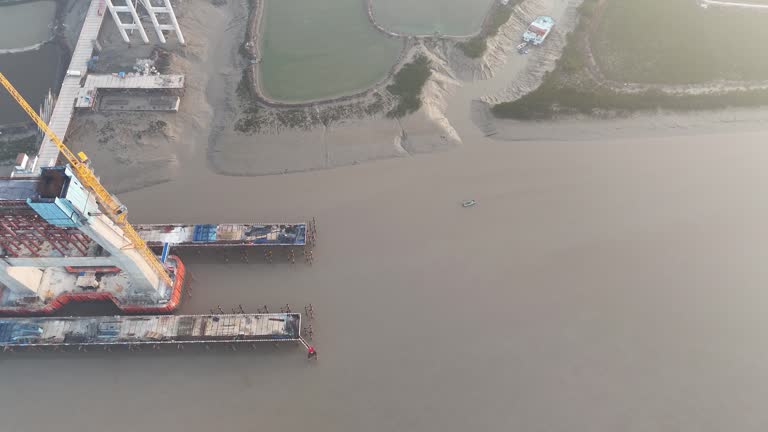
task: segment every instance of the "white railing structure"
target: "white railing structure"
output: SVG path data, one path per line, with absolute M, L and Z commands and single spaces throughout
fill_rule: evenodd
M 140 19 L 137 8 L 138 4 L 142 5 L 152 23 L 158 38 L 161 43 L 166 43 L 166 38 L 162 31 L 173 31 L 176 35 L 180 44 L 184 45 L 185 41 L 171 4 L 170 0 L 147 0 L 137 0 L 135 5 L 132 0 L 122 0 L 125 2 L 120 5 L 115 5 L 112 0 L 106 0 L 106 3 L 122 37 L 125 42 L 130 43 L 130 39 L 126 30 L 138 30 L 142 40 L 145 43 L 149 43 L 149 39 Z M 130 21 L 123 21 L 123 18 L 130 19 Z M 157 19 L 159 15 L 162 19 Z

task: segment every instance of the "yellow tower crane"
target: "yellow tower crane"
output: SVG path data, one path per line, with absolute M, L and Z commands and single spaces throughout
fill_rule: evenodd
M 171 279 L 167 271 L 156 255 L 152 252 L 127 220 L 127 213 L 125 207 L 105 189 L 86 162 L 88 158 L 81 152 L 78 158 L 56 135 L 31 107 L 4 75 L 0 72 L 0 82 L 3 86 L 27 114 L 56 146 L 68 162 L 81 184 L 93 193 L 102 211 L 117 225 L 121 228 L 125 237 L 131 244 L 144 258 L 166 284 L 172 285 Z

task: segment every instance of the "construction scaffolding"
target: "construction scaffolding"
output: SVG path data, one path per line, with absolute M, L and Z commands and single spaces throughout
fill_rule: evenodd
M 56 226 L 48 223 L 37 214 L 22 213 L 18 214 L 0 214 L 0 244 L 3 256 L 20 257 L 49 257 L 53 256 L 68 257 L 78 257 L 93 256 L 93 250 L 98 245 L 77 229 Z
M 59 226 L 47 222 L 27 204 L 27 199 L 37 195 L 40 184 L 39 178 L 26 179 L 10 178 L 0 178 L 0 248 L 0 256 L 7 257 L 82 257 L 96 254 L 97 244 L 76 228 Z
M 153 4 L 153 0 L 139 0 L 147 14 L 156 32 L 158 38 L 161 43 L 167 43 L 163 31 L 174 31 L 180 44 L 184 45 L 185 41 L 176 17 L 170 0 L 160 0 L 160 4 Z M 111 0 L 99 0 L 105 2 L 123 39 L 126 43 L 130 43 L 129 35 L 125 30 L 137 30 L 145 44 L 150 42 L 139 16 L 136 6 L 132 0 L 122 0 L 122 4 L 116 4 Z

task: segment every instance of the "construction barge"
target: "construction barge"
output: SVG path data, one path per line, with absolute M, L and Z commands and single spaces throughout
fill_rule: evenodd
M 298 342 L 304 344 L 301 334 L 301 313 L 270 313 L 263 314 L 182 315 L 70 317 L 0 318 L 0 347 L 5 351 L 12 351 L 19 348 L 55 348 L 100 346 L 106 348 L 120 346 L 131 348 L 146 345 L 159 347 L 163 344 L 234 344 L 268 342 Z
M 169 279 L 168 283 L 140 283 L 151 280 L 151 273 L 146 265 L 147 260 L 137 256 L 134 249 L 126 242 L 119 227 L 104 218 L 94 202 L 92 196 L 73 175 L 70 167 L 43 168 L 40 177 L 24 178 L 0 178 L 0 316 L 52 315 L 69 303 L 112 302 L 122 313 L 155 315 L 174 312 L 180 304 L 184 293 L 187 272 L 181 258 L 169 253 L 170 249 L 218 248 L 281 247 L 298 248 L 311 248 L 314 242 L 314 221 L 302 223 L 240 224 L 189 224 L 143 225 L 135 227 L 137 234 L 160 258 L 160 264 Z

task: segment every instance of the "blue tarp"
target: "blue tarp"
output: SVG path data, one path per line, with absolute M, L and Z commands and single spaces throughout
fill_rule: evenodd
M 168 243 L 164 243 L 164 244 L 161 256 L 161 262 L 164 263 L 166 262 L 169 252 L 170 248 L 170 244 Z
M 193 242 L 211 242 L 216 240 L 217 225 L 213 224 L 203 224 L 199 225 L 195 225 L 193 233 Z

